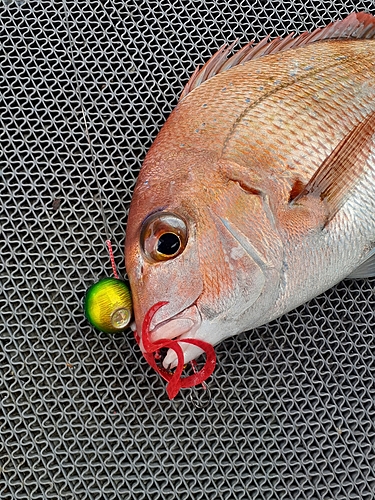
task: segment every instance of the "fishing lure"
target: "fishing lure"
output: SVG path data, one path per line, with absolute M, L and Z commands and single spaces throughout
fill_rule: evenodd
M 201 384 L 206 392 L 208 388 L 204 382 L 213 372 L 216 364 L 216 355 L 212 345 L 201 340 L 189 338 L 177 341 L 163 338 L 152 342 L 150 328 L 152 319 L 156 312 L 167 303 L 159 302 L 150 308 L 145 317 L 142 328 L 142 343 L 141 347 L 146 360 L 167 382 L 167 394 L 171 400 L 176 396 L 181 388 L 188 388 Z M 87 290 L 84 302 L 84 309 L 86 317 L 91 324 L 100 331 L 110 334 L 125 330 L 132 318 L 132 302 L 130 290 L 124 282 L 120 280 L 117 272 L 109 233 L 109 229 L 103 206 L 102 197 L 99 197 L 100 205 L 103 223 L 105 228 L 107 245 L 114 277 L 103 278 L 93 285 Z M 78 71 L 74 61 L 73 52 L 74 43 L 69 26 L 67 7 L 64 3 L 66 25 L 69 36 L 69 45 L 72 63 L 75 73 L 77 92 L 83 117 L 85 134 L 89 145 L 90 155 L 99 192 L 101 192 L 94 156 L 86 119 L 86 114 L 78 82 Z M 184 363 L 184 357 L 180 342 L 193 345 L 201 349 L 206 355 L 206 361 L 202 369 L 198 370 L 195 361 L 190 363 L 194 374 L 183 377 Z M 169 371 L 158 365 L 159 352 L 163 348 L 172 349 L 176 354 L 178 362 L 174 372 Z M 136 330 L 134 333 L 136 341 L 140 344 L 140 337 Z

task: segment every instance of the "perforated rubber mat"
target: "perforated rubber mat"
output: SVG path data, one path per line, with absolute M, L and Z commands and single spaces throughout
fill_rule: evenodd
M 190 74 L 226 41 L 256 39 L 322 26 L 355 10 L 375 11 L 375 1 L 163 1 L 67 1 L 68 20 L 74 45 L 71 52 L 63 2 L 0 1 L 1 177 L 0 406 L 0 500 L 81 499 L 194 500 L 205 499 L 305 499 L 375 499 L 375 403 L 374 280 L 347 281 L 269 325 L 227 341 L 217 347 L 218 367 L 209 382 L 209 395 L 185 390 L 169 402 L 164 383 L 144 360 L 130 332 L 111 337 L 93 330 L 84 318 L 82 302 L 87 287 L 101 277 L 111 274 L 96 181 L 83 124 L 72 56 L 76 66 L 107 217 L 119 271 L 124 276 L 123 248 L 127 213 L 135 180 L 146 152 L 175 103 Z

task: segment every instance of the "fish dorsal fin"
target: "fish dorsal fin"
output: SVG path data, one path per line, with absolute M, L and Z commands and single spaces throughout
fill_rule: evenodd
M 302 191 L 291 201 L 291 205 L 298 203 L 301 199 L 307 196 L 317 196 L 327 204 L 328 210 L 328 218 L 326 224 L 332 219 L 348 198 L 352 190 L 357 184 L 366 167 L 366 160 L 371 151 L 373 140 L 375 133 L 375 110 L 367 115 L 365 119 L 358 124 L 343 138 L 332 152 L 323 162 Z
M 284 39 L 279 37 L 269 42 L 269 35 L 254 46 L 254 42 L 250 42 L 228 59 L 227 56 L 237 42 L 237 40 L 227 47 L 227 43 L 207 61 L 201 69 L 197 67 L 180 95 L 180 100 L 184 97 L 191 91 L 212 77 L 242 63 L 268 55 L 283 52 L 287 50 L 308 45 L 315 42 L 332 39 L 371 39 L 375 38 L 375 17 L 364 12 L 360 12 L 351 14 L 342 20 L 336 21 L 331 23 L 325 27 L 315 29 L 313 32 L 305 32 L 295 38 L 293 32 Z

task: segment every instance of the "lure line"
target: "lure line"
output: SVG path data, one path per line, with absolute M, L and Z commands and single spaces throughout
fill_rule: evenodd
M 86 115 L 87 113 L 83 103 L 82 95 L 79 83 L 79 75 L 77 66 L 74 57 L 74 51 L 75 45 L 70 28 L 69 21 L 68 10 L 66 1 L 63 2 L 64 9 L 65 23 L 69 39 L 68 50 L 73 68 L 75 77 L 75 88 L 78 98 L 83 119 L 84 131 L 89 147 L 89 152 L 91 160 L 91 163 L 94 173 L 95 180 L 99 196 L 99 205 L 105 231 L 106 239 L 106 243 L 108 250 L 113 274 L 116 279 L 120 279 L 117 271 L 114 256 L 111 242 L 108 221 L 104 209 L 102 191 L 99 180 L 97 166 L 97 161 L 96 163 L 92 142 L 90 137 Z

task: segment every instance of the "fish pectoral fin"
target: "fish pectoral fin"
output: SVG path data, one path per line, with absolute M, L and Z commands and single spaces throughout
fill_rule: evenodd
M 343 138 L 332 152 L 324 161 L 304 188 L 290 203 L 291 206 L 296 205 L 303 198 L 312 196 L 317 197 L 324 201 L 328 210 L 328 217 L 326 224 L 330 221 L 347 200 L 351 192 L 357 184 L 366 167 L 366 160 L 371 150 L 375 133 L 375 112 L 370 112 L 363 121 L 358 124 Z
M 375 248 L 370 251 L 370 253 L 366 257 L 365 261 L 350 274 L 345 279 L 360 279 L 372 277 L 375 277 Z

